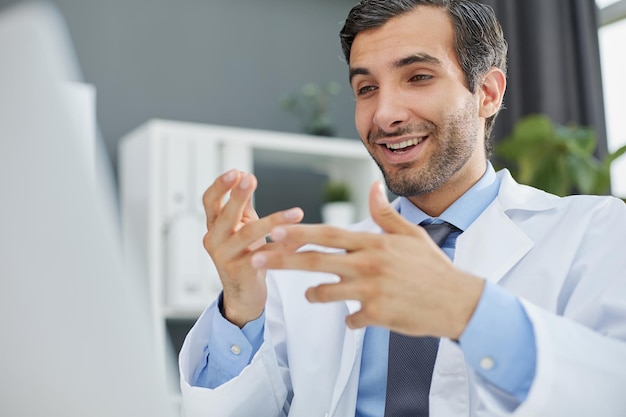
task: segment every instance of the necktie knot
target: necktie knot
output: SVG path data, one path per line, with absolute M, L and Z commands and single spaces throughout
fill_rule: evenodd
M 455 226 L 446 222 L 441 223 L 420 224 L 427 232 L 431 238 L 437 245 L 441 247 L 451 233 L 460 230 Z

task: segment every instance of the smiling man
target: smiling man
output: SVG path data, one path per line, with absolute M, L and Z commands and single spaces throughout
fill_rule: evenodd
M 486 157 L 484 150 L 485 119 L 495 114 L 500 106 L 505 86 L 504 70 L 494 66 L 480 76 L 480 84 L 470 91 L 454 50 L 454 31 L 448 15 L 439 8 L 427 7 L 407 12 L 379 28 L 361 31 L 349 47 L 350 79 L 356 99 L 356 127 L 368 150 L 383 172 L 387 185 L 395 194 L 409 197 L 419 207 L 418 199 L 437 203 L 430 215 L 437 216 L 479 179 L 485 171 Z M 497 52 L 504 54 L 506 49 L 503 43 Z M 504 65 L 502 56 L 495 64 Z
M 220 176 L 204 195 L 208 229 L 204 243 L 219 272 L 224 292 L 202 315 L 186 339 L 179 359 L 185 416 L 471 416 L 514 415 L 621 416 L 626 414 L 626 258 L 617 250 L 626 246 L 626 205 L 611 197 L 580 196 L 561 198 L 516 183 L 506 170 L 496 173 L 490 163 L 490 133 L 506 89 L 506 43 L 491 8 L 470 0 L 364 0 L 352 9 L 340 34 L 356 103 L 355 123 L 363 143 L 382 171 L 388 188 L 401 197 L 390 204 L 380 183 L 371 186 L 370 218 L 346 231 L 323 225 L 298 225 L 304 214 L 297 207 L 259 219 L 250 202 L 257 185 L 254 175 L 233 171 Z

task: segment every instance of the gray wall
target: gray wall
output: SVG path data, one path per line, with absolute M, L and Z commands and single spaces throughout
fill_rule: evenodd
M 340 137 L 357 138 L 353 120 L 354 102 L 347 80 L 346 66 L 341 57 L 338 33 L 344 19 L 355 0 L 118 0 L 55 0 L 68 24 L 85 81 L 95 85 L 97 92 L 97 115 L 101 131 L 115 163 L 118 138 L 153 117 L 196 122 L 295 132 L 300 130 L 299 121 L 279 107 L 279 99 L 282 94 L 296 90 L 305 82 L 339 81 L 343 88 L 334 103 L 333 112 Z

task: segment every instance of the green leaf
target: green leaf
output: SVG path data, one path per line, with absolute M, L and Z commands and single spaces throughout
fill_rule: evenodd
M 583 126 L 571 125 L 564 126 L 553 124 L 547 116 L 542 114 L 533 114 L 520 119 L 510 135 L 496 145 L 495 152 L 502 160 L 511 164 L 510 168 L 515 178 L 519 181 L 559 195 L 566 195 L 575 192 L 594 194 L 602 194 L 607 191 L 610 180 L 610 166 L 613 161 L 626 153 L 626 145 L 609 155 L 601 162 L 594 154 L 598 143 L 594 129 Z
M 626 153 L 626 145 L 623 145 L 614 152 L 609 154 L 605 159 L 604 162 L 607 166 L 610 166 L 616 159 L 620 157 Z

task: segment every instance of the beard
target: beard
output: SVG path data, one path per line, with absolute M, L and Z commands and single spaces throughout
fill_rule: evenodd
M 391 133 L 376 132 L 368 137 L 368 151 L 381 170 L 387 186 L 392 193 L 398 196 L 410 197 L 424 195 L 437 189 L 445 183 L 466 164 L 471 157 L 476 147 L 480 121 L 477 117 L 477 105 L 470 98 L 464 106 L 454 113 L 446 117 L 440 125 L 430 122 L 425 122 L 421 124 L 405 126 Z M 421 167 L 416 167 L 411 163 L 394 165 L 393 172 L 374 156 L 372 149 L 377 146 L 374 141 L 382 137 L 391 137 L 409 135 L 413 132 L 429 132 L 428 141 L 433 150 L 428 160 Z

